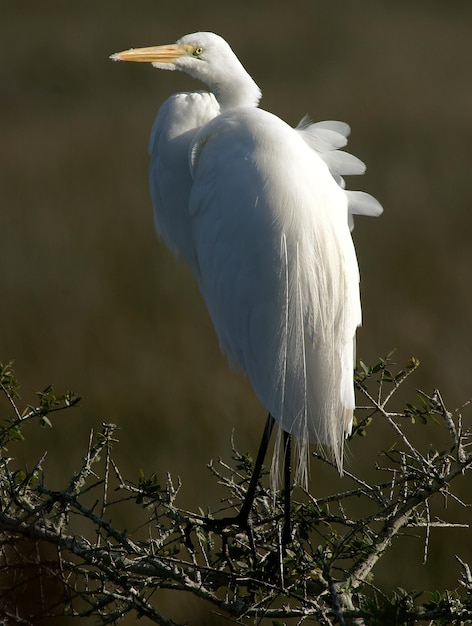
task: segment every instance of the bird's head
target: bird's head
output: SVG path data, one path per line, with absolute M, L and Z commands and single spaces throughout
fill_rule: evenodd
M 215 95 L 223 108 L 230 108 L 236 106 L 256 106 L 260 100 L 261 94 L 259 88 L 246 71 L 228 44 L 222 37 L 210 32 L 199 32 L 186 35 L 173 44 L 131 49 L 114 54 L 110 58 L 117 61 L 148 62 L 158 69 L 175 70 L 181 70 L 208 85 Z

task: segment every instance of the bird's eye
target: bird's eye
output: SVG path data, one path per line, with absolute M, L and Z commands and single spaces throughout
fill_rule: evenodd
M 194 49 L 193 53 L 192 53 L 194 57 L 200 57 L 204 50 L 204 48 L 200 46 Z

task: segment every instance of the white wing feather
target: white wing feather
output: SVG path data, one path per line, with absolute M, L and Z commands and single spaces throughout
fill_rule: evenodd
M 320 156 L 327 165 L 331 174 L 339 185 L 344 189 L 345 185 L 343 175 L 360 175 L 365 173 L 365 164 L 355 156 L 338 149 L 347 145 L 347 138 L 351 132 L 348 124 L 338 121 L 328 121 L 312 123 L 309 117 L 305 116 L 295 129 L 303 138 L 306 143 Z M 347 191 L 348 203 L 348 220 L 350 231 L 354 226 L 353 215 L 378 216 L 383 212 L 383 208 L 373 196 L 364 192 L 352 191 Z
M 174 252 L 182 255 L 190 267 L 194 267 L 196 263 L 192 230 L 188 215 L 188 203 L 193 182 L 188 163 L 188 151 L 196 132 L 220 112 L 219 106 L 213 94 L 206 92 L 177 93 L 167 99 L 160 108 L 151 132 L 149 150 L 151 158 L 149 170 L 150 189 L 154 208 L 154 222 L 157 231 L 169 248 Z
M 344 192 L 334 181 L 326 165 L 296 132 L 275 116 L 256 108 L 239 108 L 218 116 L 198 133 L 191 149 L 194 183 L 191 191 L 190 204 L 198 269 L 196 274 L 222 348 L 229 358 L 245 370 L 260 400 L 285 430 L 297 436 L 302 450 L 307 450 L 309 440 L 324 444 L 332 450 L 340 467 L 344 437 L 350 428 L 354 403 L 352 384 L 354 333 L 361 321 L 357 263 L 347 223 L 348 203 Z M 299 476 L 306 477 L 306 455 L 300 454 Z

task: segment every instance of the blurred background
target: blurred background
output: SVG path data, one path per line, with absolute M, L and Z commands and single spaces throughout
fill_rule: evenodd
M 439 386 L 450 409 L 471 397 L 471 270 L 472 6 L 469 0 L 415 2 L 376 0 L 354 2 L 307 0 L 225 3 L 206 0 L 168 4 L 149 0 L 66 3 L 58 0 L 1 2 L 0 73 L 0 361 L 14 360 L 24 402 L 34 402 L 33 392 L 53 383 L 58 390 L 72 389 L 84 398 L 80 407 L 55 421 L 54 428 L 29 434 L 37 451 L 49 450 L 47 476 L 57 485 L 75 470 L 87 444 L 89 430 L 108 420 L 118 424 L 121 443 L 114 451 L 125 475 L 137 478 L 138 470 L 182 477 L 181 507 L 216 507 L 219 499 L 205 464 L 212 458 L 229 457 L 231 432 L 240 451 L 256 450 L 266 414 L 241 373 L 230 370 L 220 352 L 209 318 L 189 271 L 155 239 L 147 179 L 149 132 L 159 105 L 173 92 L 202 87 L 184 74 L 154 71 L 149 65 L 113 64 L 108 55 L 126 48 L 172 42 L 185 33 L 210 29 L 226 38 L 263 91 L 261 106 L 295 125 L 306 112 L 315 120 L 340 119 L 352 124 L 349 150 L 368 164 L 366 176 L 347 180 L 350 189 L 363 189 L 378 198 L 386 209 L 381 219 L 357 218 L 354 236 L 361 271 L 364 324 L 358 335 L 358 357 L 371 364 L 394 349 L 399 365 L 414 354 L 423 363 L 412 385 L 429 391 Z M 388 568 L 377 571 L 375 583 L 388 589 L 397 585 L 442 588 L 457 577 L 453 553 L 471 544 L 471 531 L 435 531 L 432 537 L 430 563 L 415 570 L 407 559 L 421 560 L 422 543 L 411 539 Z M 371 465 L 385 442 L 382 434 L 350 445 L 347 464 L 353 472 L 366 456 Z M 172 618 L 194 624 L 220 624 L 217 617 L 197 613 L 193 600 L 172 608 Z M 316 476 L 312 476 L 313 495 L 331 488 Z M 31 462 L 31 450 L 25 445 L 19 452 Z

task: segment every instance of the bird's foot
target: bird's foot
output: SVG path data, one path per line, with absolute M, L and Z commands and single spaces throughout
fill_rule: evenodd
M 238 513 L 237 515 L 224 517 L 219 519 L 215 518 L 205 517 L 204 520 L 204 524 L 212 530 L 218 531 L 222 531 L 234 525 L 235 526 L 246 532 L 248 528 L 252 526 L 249 516 Z
M 221 535 L 225 543 L 227 539 L 227 534 L 223 532 L 230 527 L 236 527 L 241 531 L 245 532 L 248 538 L 250 548 L 254 558 L 257 558 L 254 536 L 252 517 L 244 511 L 240 511 L 237 515 L 224 517 L 219 519 L 211 518 L 205 518 L 205 526 Z

